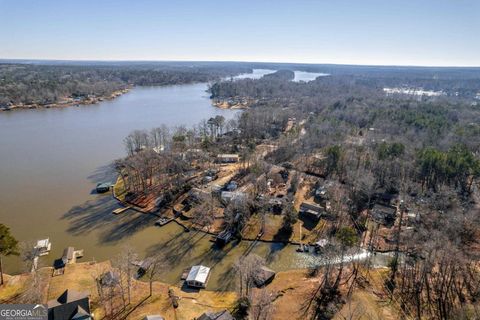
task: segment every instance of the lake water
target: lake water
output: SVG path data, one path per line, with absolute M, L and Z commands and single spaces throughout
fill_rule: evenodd
M 111 101 L 107 101 L 94 105 L 58 109 L 22 110 L 0 113 L 0 222 L 10 227 L 15 237 L 21 241 L 33 241 L 49 237 L 52 243 L 52 252 L 39 260 L 41 265 L 52 265 L 54 260 L 60 258 L 65 247 L 70 246 L 85 250 L 84 261 L 95 260 L 100 261 L 112 258 L 126 243 L 132 246 L 143 256 L 162 250 L 168 258 L 171 267 L 161 275 L 161 280 L 173 283 L 178 281 L 182 270 L 194 264 L 202 263 L 213 267 L 209 289 L 231 288 L 231 266 L 241 255 L 250 250 L 267 258 L 270 266 L 276 270 L 310 266 L 318 262 L 311 256 L 295 252 L 295 247 L 278 244 L 258 243 L 251 249 L 249 241 L 217 250 L 212 244 L 210 236 L 195 232 L 187 233 L 173 222 L 161 228 L 153 226 L 155 217 L 130 211 L 117 216 L 110 213 L 119 205 L 109 194 L 99 195 L 92 192 L 97 182 L 106 181 L 114 177 L 108 165 L 115 159 L 125 155 L 122 139 L 134 129 L 150 129 L 163 123 L 172 126 L 184 124 L 190 126 L 216 115 L 222 115 L 227 119 L 233 117 L 237 111 L 219 109 L 212 106 L 206 92 L 207 84 L 184 85 L 159 87 L 140 87 Z M 5 270 L 8 274 L 23 271 L 19 258 L 5 258 Z M 251 77 L 258 78 L 273 70 L 255 70 Z
M 234 77 L 234 79 L 243 79 L 247 78 L 254 79 L 258 79 L 264 76 L 264 75 L 276 72 L 276 70 L 266 69 L 254 69 L 252 73 L 248 74 L 242 74 Z
M 307 82 L 315 80 L 318 77 L 329 76 L 329 74 L 325 73 L 316 73 L 300 71 L 294 71 L 295 75 L 294 79 L 292 80 L 296 82 L 303 81 Z
M 184 85 L 160 87 L 139 87 L 113 100 L 92 105 L 59 109 L 21 110 L 0 113 L 0 222 L 10 226 L 17 240 L 28 241 L 49 237 L 53 243 L 53 249 L 46 262 L 61 256 L 63 248 L 70 245 L 85 249 L 87 258 L 106 259 L 117 245 L 128 237 L 105 240 L 105 233 L 109 232 L 112 219 L 101 219 L 101 211 L 116 204 L 106 196 L 91 194 L 97 182 L 104 181 L 109 174 L 106 168 L 111 161 L 126 155 L 122 141 L 133 129 L 149 129 L 164 123 L 171 126 L 184 124 L 190 126 L 216 115 L 222 115 L 228 118 L 234 117 L 235 111 L 218 109 L 212 106 L 208 97 L 206 84 Z M 87 212 L 92 212 L 90 224 L 80 226 L 78 220 Z M 18 271 L 18 265 L 7 260 L 6 267 L 7 272 Z M 136 235 L 141 240 L 148 238 L 148 233 Z

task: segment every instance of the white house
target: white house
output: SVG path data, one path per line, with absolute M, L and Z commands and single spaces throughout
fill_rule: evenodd
M 188 286 L 200 288 L 205 288 L 209 277 L 210 269 L 210 268 L 205 266 L 199 265 L 195 266 L 193 266 L 190 270 L 186 279 L 186 282 Z

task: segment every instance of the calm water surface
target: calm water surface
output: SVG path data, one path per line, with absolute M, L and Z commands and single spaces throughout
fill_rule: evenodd
M 294 71 L 295 75 L 294 79 L 292 80 L 296 82 L 303 81 L 307 82 L 315 80 L 318 77 L 329 76 L 329 74 L 323 73 L 316 73 L 300 71 Z
M 254 79 L 258 79 L 264 76 L 264 75 L 276 72 L 276 70 L 266 69 L 255 69 L 254 68 L 253 73 L 247 74 L 242 74 L 234 77 L 234 79 L 243 79 L 247 78 Z
M 0 222 L 11 227 L 13 233 L 21 242 L 49 237 L 53 243 L 53 250 L 45 260 L 46 264 L 61 255 L 63 248 L 70 245 L 85 249 L 86 258 L 106 259 L 123 242 L 138 241 L 142 243 L 151 236 L 158 236 L 154 229 L 143 231 L 144 227 L 136 225 L 136 232 L 129 230 L 123 237 L 113 232 L 119 228 L 110 215 L 102 216 L 116 204 L 108 196 L 92 194 L 96 183 L 112 177 L 106 168 L 111 161 L 124 155 L 123 138 L 134 129 L 149 129 L 164 123 L 171 126 L 183 124 L 194 125 L 203 119 L 218 115 L 232 118 L 235 112 L 212 107 L 206 91 L 207 84 L 135 88 L 130 92 L 113 100 L 93 105 L 60 109 L 22 110 L 0 113 Z M 18 264 L 7 261 L 7 272 L 18 271 Z
M 134 129 L 150 129 L 164 123 L 170 126 L 183 124 L 189 126 L 197 124 L 201 120 L 220 114 L 228 119 L 235 115 L 235 111 L 213 108 L 206 92 L 207 83 L 161 87 L 140 87 L 114 100 L 93 105 L 60 109 L 26 110 L 0 113 L 0 222 L 10 226 L 15 237 L 21 241 L 33 241 L 49 237 L 53 245 L 49 255 L 41 258 L 40 264 L 50 265 L 61 256 L 64 248 L 70 246 L 85 250 L 84 261 L 95 259 L 99 261 L 111 258 L 118 253 L 124 244 L 130 244 L 143 256 L 162 251 L 168 259 L 170 269 L 161 275 L 161 279 L 171 283 L 177 283 L 183 269 L 195 264 L 203 263 L 213 268 L 209 289 L 231 288 L 231 267 L 235 260 L 247 252 L 255 252 L 265 257 L 271 267 L 278 271 L 298 267 L 306 267 L 319 262 L 307 254 L 295 253 L 295 247 L 273 244 L 244 242 L 230 245 L 222 250 L 215 249 L 209 236 L 194 232 L 186 233 L 174 222 L 161 228 L 153 226 L 155 217 L 130 211 L 116 217 L 110 212 L 119 206 L 109 194 L 99 195 L 92 192 L 97 182 L 112 180 L 114 176 L 109 167 L 110 162 L 125 155 L 122 139 Z M 7 273 L 15 273 L 23 271 L 19 258 L 7 258 L 5 262 Z M 275 70 L 256 70 L 250 77 L 258 78 Z

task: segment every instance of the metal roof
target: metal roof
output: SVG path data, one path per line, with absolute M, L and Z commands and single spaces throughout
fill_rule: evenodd
M 196 281 L 202 283 L 206 283 L 210 270 L 210 268 L 205 266 L 199 265 L 192 267 L 188 274 L 186 281 Z

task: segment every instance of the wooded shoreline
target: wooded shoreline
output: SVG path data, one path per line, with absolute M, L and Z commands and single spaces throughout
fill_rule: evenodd
M 71 97 L 63 98 L 63 100 L 55 103 L 43 104 L 36 103 L 30 104 L 13 104 L 4 108 L 0 108 L 0 112 L 5 111 L 21 110 L 30 109 L 40 109 L 59 108 L 63 108 L 75 106 L 87 105 L 91 105 L 99 103 L 105 101 L 112 100 L 120 96 L 129 92 L 132 87 L 114 91 L 110 94 L 101 96 L 86 97 L 79 99 L 75 99 Z

